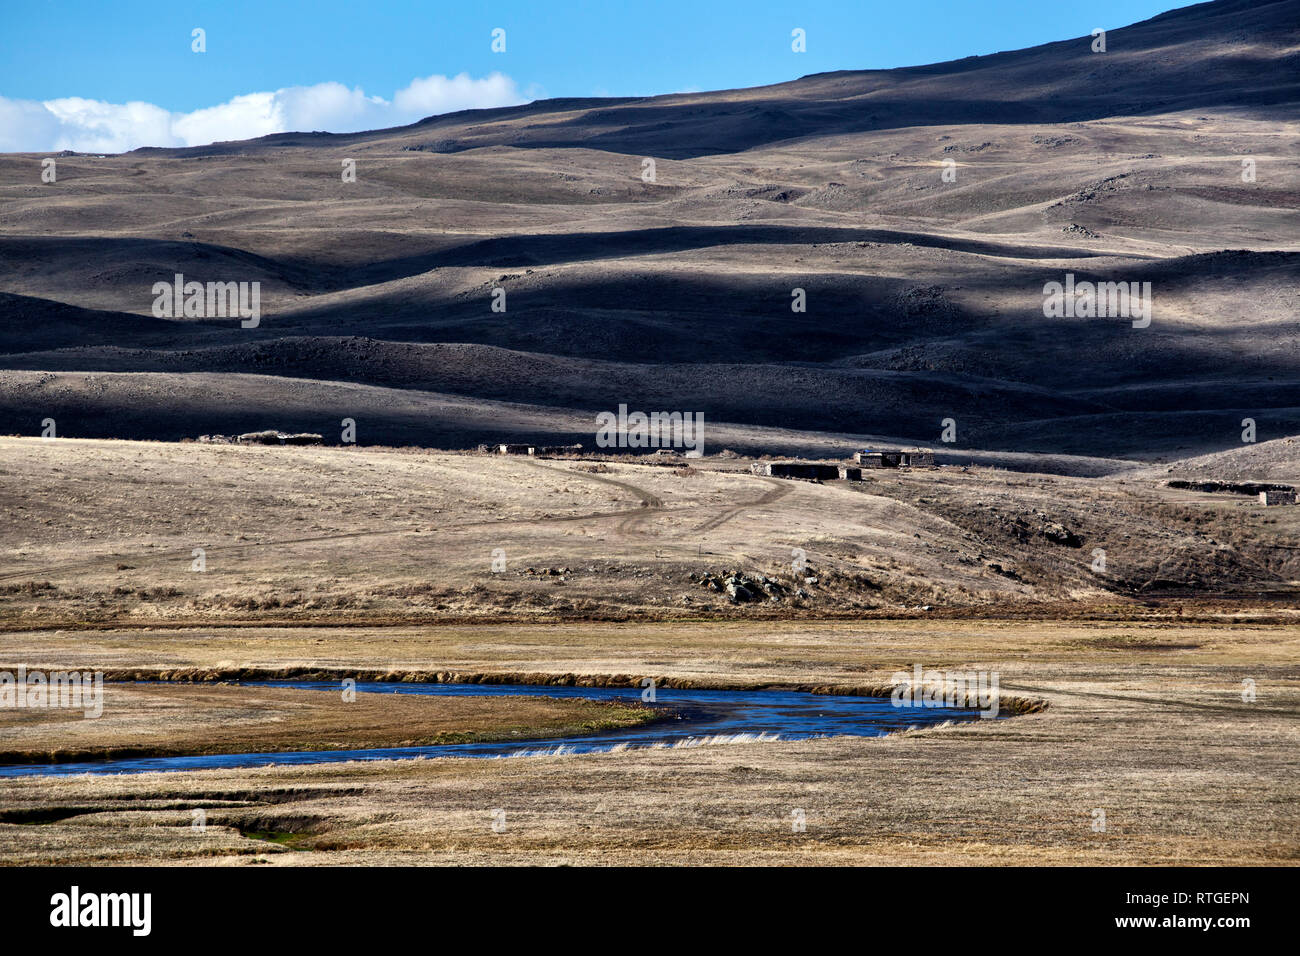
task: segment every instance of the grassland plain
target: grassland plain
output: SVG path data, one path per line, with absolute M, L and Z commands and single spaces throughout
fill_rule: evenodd
M 1046 700 L 1040 713 L 879 738 L 722 745 L 584 756 L 396 761 L 145 775 L 10 779 L 0 784 L 0 860 L 7 863 L 193 862 L 302 864 L 385 863 L 555 863 L 1294 864 L 1300 854 L 1300 780 L 1297 776 L 1300 632 L 1289 626 L 1146 623 L 892 622 L 511 625 L 428 628 L 225 630 L 199 638 L 191 631 L 8 634 L 5 645 L 23 658 L 166 670 L 326 663 L 341 675 L 382 658 L 402 670 L 488 672 L 569 681 L 576 674 L 654 675 L 712 686 L 875 685 L 916 661 L 932 667 L 998 670 L 1004 692 Z M 294 835 L 276 846 L 242 836 L 248 830 Z M 207 808 L 209 827 L 199 834 L 189 826 L 195 808 Z M 508 813 L 507 832 L 493 832 L 491 810 Z M 791 812 L 805 810 L 807 832 L 792 833 Z M 1257 700 L 1243 701 L 1244 679 L 1255 681 Z M 1092 829 L 1097 809 L 1106 812 L 1106 832 Z
M 1205 462 L 1083 478 L 957 466 L 880 476 L 862 486 L 776 481 L 749 475 L 746 460 L 717 455 L 668 468 L 624 460 L 530 461 L 416 450 L 279 448 L 0 438 L 4 574 L 0 608 L 0 666 L 105 671 L 111 679 L 158 678 L 200 683 L 152 690 L 115 690 L 110 716 L 59 735 L 4 712 L 5 749 L 185 745 L 199 726 L 217 727 L 205 748 L 285 749 L 311 742 L 390 742 L 519 730 L 523 736 L 612 716 L 529 702 L 468 709 L 462 702 L 367 697 L 346 728 L 308 692 L 241 691 L 209 684 L 233 678 L 296 676 L 630 684 L 656 677 L 669 705 L 673 686 L 877 691 L 914 666 L 998 672 L 1003 695 L 1047 703 L 1035 714 L 879 738 L 736 744 L 584 756 L 398 761 L 117 776 L 7 779 L 0 783 L 0 862 L 426 863 L 1296 863 L 1300 630 L 1293 597 L 1295 517 L 1236 496 L 1167 488 L 1164 480 Z M 736 603 L 701 580 L 722 568 L 784 582 L 777 601 Z M 1268 466 L 1234 464 L 1282 478 L 1295 473 L 1294 443 L 1251 450 Z M 1090 570 L 1094 546 L 1108 549 L 1108 574 Z M 507 810 L 507 832 L 493 832 L 491 810 Z M 792 810 L 805 810 L 807 832 L 791 832 Z M 802 548 L 810 564 L 796 574 L 788 557 Z M 188 825 L 200 807 L 210 823 L 201 834 Z M 193 548 L 205 548 L 205 571 L 193 571 Z M 506 571 L 491 570 L 495 548 L 505 551 Z M 1093 831 L 1094 810 L 1106 811 L 1106 831 Z

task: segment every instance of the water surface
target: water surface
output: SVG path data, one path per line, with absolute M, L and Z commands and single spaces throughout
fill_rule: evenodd
M 578 754 L 635 748 L 696 746 L 713 742 L 753 740 L 797 740 L 840 735 L 872 738 L 916 726 L 981 719 L 979 710 L 949 707 L 894 706 L 891 699 L 766 690 L 706 690 L 657 688 L 652 706 L 664 710 L 664 718 L 646 724 L 573 737 L 367 749 L 135 758 L 74 763 L 13 765 L 0 767 L 0 776 L 67 775 L 90 773 L 129 773 L 310 764 L 363 760 L 462 757 L 494 758 L 543 754 Z M 635 688 L 522 685 L 356 682 L 357 693 L 393 693 L 435 696 L 533 696 L 627 702 L 641 702 L 642 690 Z M 340 691 L 339 681 L 269 681 L 241 683 L 250 686 Z

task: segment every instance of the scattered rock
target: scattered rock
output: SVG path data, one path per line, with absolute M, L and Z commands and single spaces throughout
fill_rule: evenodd
M 1081 547 L 1083 542 L 1081 538 L 1058 522 L 1046 522 L 1038 529 L 1041 535 L 1054 543 L 1074 548 Z

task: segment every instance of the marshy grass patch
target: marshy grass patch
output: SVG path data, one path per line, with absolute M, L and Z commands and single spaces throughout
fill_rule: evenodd
M 1202 643 L 1172 640 L 1149 634 L 1116 633 L 1093 637 L 1087 637 L 1068 642 L 1070 646 L 1091 649 L 1126 651 L 1160 651 L 1193 650 L 1203 647 Z

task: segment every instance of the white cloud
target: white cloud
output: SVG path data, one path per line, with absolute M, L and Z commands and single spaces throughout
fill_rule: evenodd
M 173 115 L 158 106 L 141 102 L 133 102 L 122 105 L 75 97 L 47 101 L 41 104 L 55 119 L 54 141 L 43 147 L 49 149 L 70 149 L 99 152 L 119 152 L 153 142 L 165 145 L 177 145 L 171 130 Z
M 85 152 L 121 152 L 143 146 L 196 146 L 221 141 L 242 140 L 278 132 L 299 131 L 353 132 L 402 125 L 432 115 L 466 109 L 517 105 L 528 101 L 511 78 L 497 72 L 477 80 L 463 73 L 451 78 L 438 75 L 416 79 L 394 94 L 392 102 L 334 82 L 241 95 L 219 105 L 184 113 L 173 113 L 150 103 L 113 104 L 75 96 L 41 102 L 0 98 L 0 151 L 46 152 L 67 149 Z
M 223 104 L 183 114 L 176 114 L 171 123 L 170 129 L 173 138 L 166 143 L 141 143 L 141 145 L 205 145 L 216 141 L 245 139 L 288 130 L 284 111 L 278 101 L 287 90 L 274 93 L 255 93 L 238 96 Z
M 481 80 L 475 80 L 463 73 L 451 79 L 436 75 L 416 80 L 395 94 L 393 106 L 400 111 L 420 117 L 469 108 L 488 108 L 506 105 L 515 105 L 524 101 L 510 78 L 500 73 L 494 73 Z

